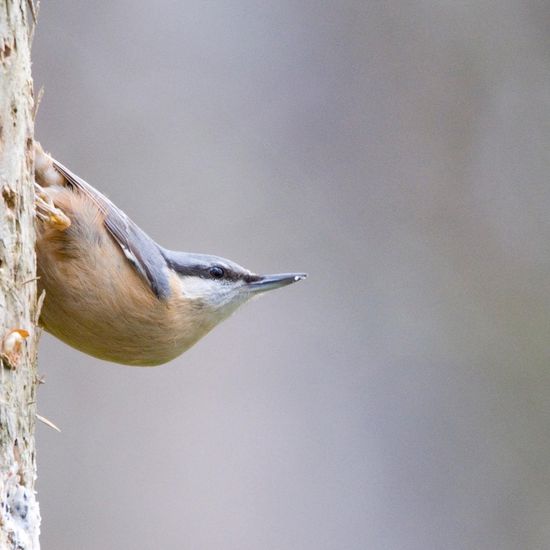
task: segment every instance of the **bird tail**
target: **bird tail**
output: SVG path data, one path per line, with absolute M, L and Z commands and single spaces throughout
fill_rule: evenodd
M 58 172 L 54 166 L 54 162 L 51 156 L 43 150 L 42 146 L 38 141 L 34 141 L 34 152 L 35 174 L 35 180 L 38 185 L 42 187 L 60 186 L 64 186 L 66 182 L 65 178 Z

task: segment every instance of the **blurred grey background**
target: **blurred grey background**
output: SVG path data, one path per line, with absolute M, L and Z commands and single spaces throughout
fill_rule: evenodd
M 57 158 L 108 195 L 156 239 L 169 248 L 221 254 L 261 272 L 308 270 L 309 280 L 246 306 L 178 360 L 157 369 L 126 368 L 86 357 L 45 335 L 39 365 L 48 382 L 39 391 L 39 411 L 62 427 L 61 434 L 39 425 L 39 484 L 44 549 L 337 550 L 358 549 L 546 549 L 550 541 L 550 4 L 538 1 L 461 2 L 281 1 L 164 1 L 43 2 L 33 52 L 35 84 L 46 88 L 37 123 L 37 137 Z

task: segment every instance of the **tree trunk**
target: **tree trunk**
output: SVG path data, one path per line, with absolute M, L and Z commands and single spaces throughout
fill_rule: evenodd
M 36 323 L 38 314 L 36 295 L 35 234 L 33 217 L 34 205 L 32 140 L 34 127 L 33 114 L 33 92 L 30 59 L 31 32 L 34 27 L 35 11 L 31 0 L 0 0 L 0 284 L 0 549 L 39 549 L 40 513 L 34 490 L 36 476 L 35 445 L 36 392 L 38 381 L 36 366 L 36 350 L 39 333 Z

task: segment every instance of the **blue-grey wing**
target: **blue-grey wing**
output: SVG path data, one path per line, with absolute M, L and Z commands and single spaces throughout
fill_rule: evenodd
M 89 184 L 66 168 L 64 165 L 53 159 L 54 166 L 64 177 L 67 181 L 68 185 L 76 188 L 92 200 L 103 215 L 105 227 L 136 271 L 145 279 L 156 296 L 160 298 L 166 298 L 170 293 L 170 289 L 165 260 L 157 243 L 142 230 L 121 210 L 106 197 Z

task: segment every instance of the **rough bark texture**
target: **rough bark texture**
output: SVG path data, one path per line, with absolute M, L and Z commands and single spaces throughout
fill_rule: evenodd
M 30 59 L 30 33 L 33 26 L 34 8 L 30 3 L 13 0 L 0 0 L 0 286 L 0 335 L 1 339 L 0 396 L 0 549 L 37 549 L 40 520 L 39 509 L 34 490 L 36 475 L 34 432 L 35 428 L 37 375 L 36 368 L 36 348 L 38 339 L 36 293 L 33 213 L 34 207 L 32 144 L 33 134 L 33 95 Z

